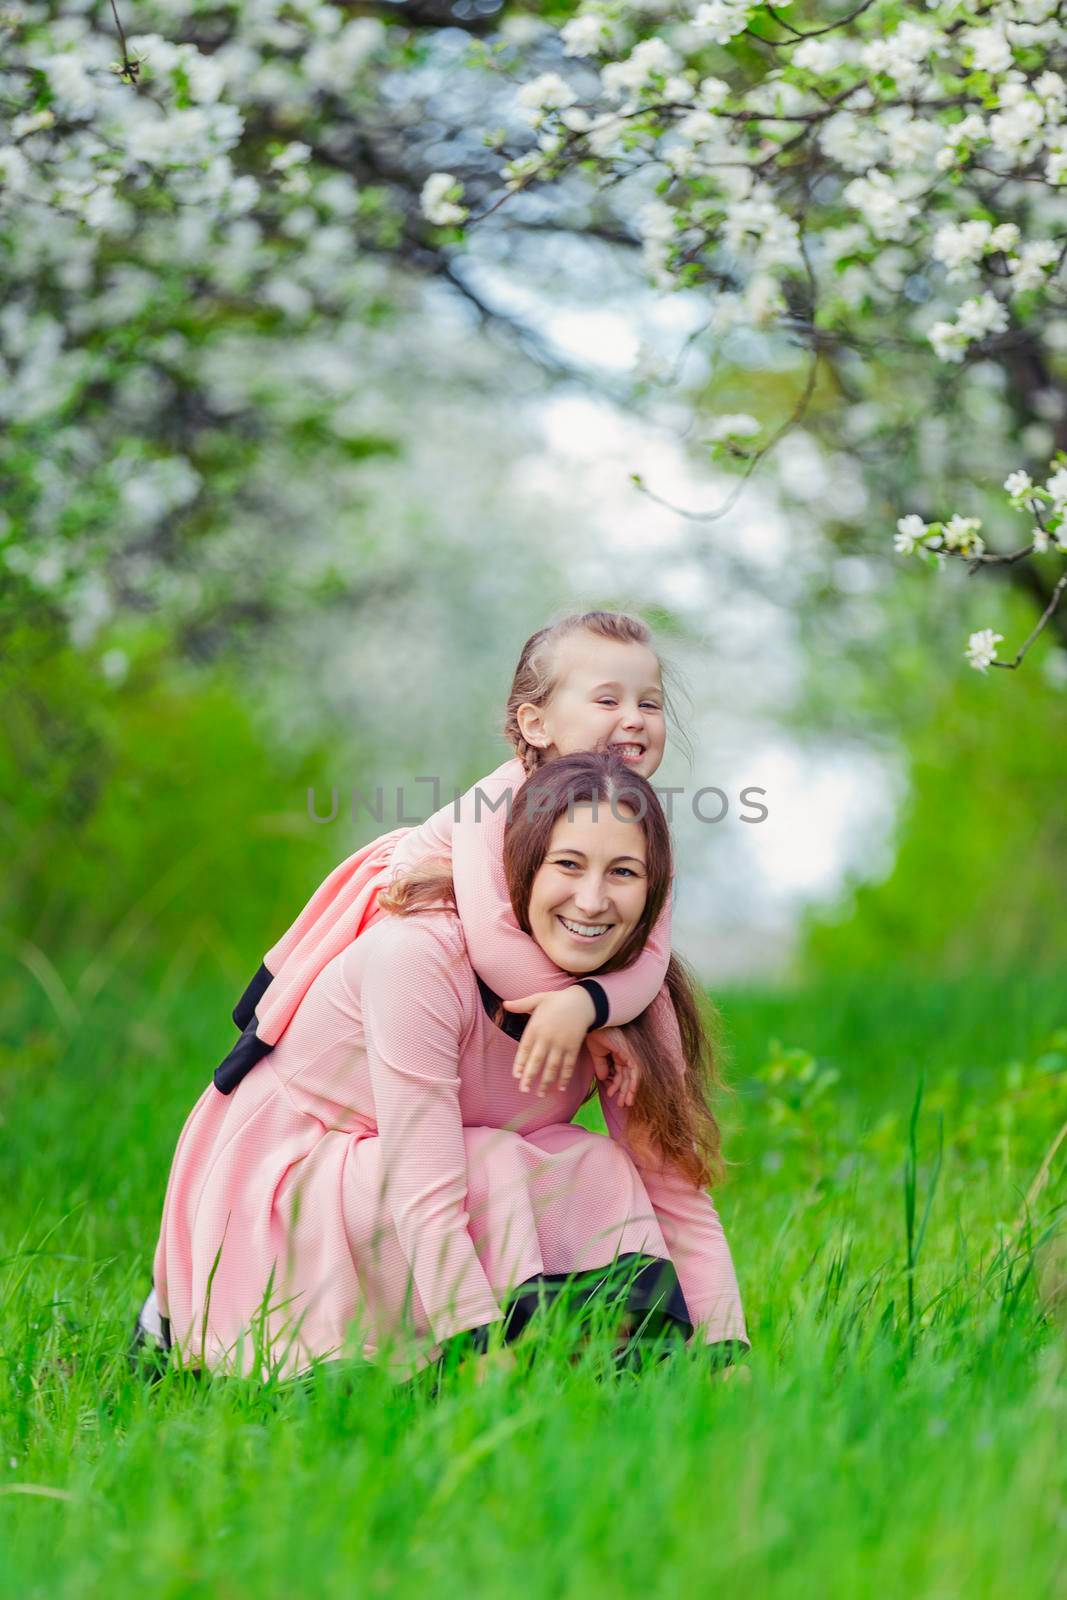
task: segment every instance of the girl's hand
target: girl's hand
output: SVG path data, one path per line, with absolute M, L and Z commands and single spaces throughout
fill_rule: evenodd
M 561 990 L 534 994 L 518 1000 L 502 1002 L 505 1010 L 528 1014 L 530 1018 L 520 1040 L 513 1071 L 523 1093 L 527 1092 L 537 1076 L 542 1075 L 538 1094 L 543 1097 L 555 1083 L 562 1090 L 569 1082 L 590 1025 L 596 1019 L 594 1002 L 586 990 L 576 985 Z
M 616 1097 L 620 1106 L 628 1108 L 633 1105 L 640 1080 L 640 1068 L 630 1053 L 623 1029 L 608 1027 L 589 1034 L 586 1042 L 593 1058 L 594 1070 L 598 1079 L 607 1082 L 606 1094 L 609 1098 Z

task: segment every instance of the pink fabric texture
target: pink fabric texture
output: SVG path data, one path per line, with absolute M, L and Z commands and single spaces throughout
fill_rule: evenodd
M 312 982 L 277 1047 L 227 1098 L 210 1086 L 195 1105 L 179 1140 L 168 1185 L 153 1275 L 159 1302 L 186 1360 L 224 1370 L 287 1375 L 347 1351 L 407 1366 L 429 1359 L 443 1338 L 500 1317 L 500 1295 L 529 1276 L 598 1267 L 631 1250 L 672 1259 L 701 1338 L 747 1340 L 731 1257 L 713 1202 L 680 1175 L 643 1161 L 626 1146 L 626 1114 L 602 1097 L 610 1137 L 583 1129 L 571 1120 L 593 1083 L 592 1062 L 584 1051 L 568 1089 L 523 1095 L 511 1074 L 517 1045 L 485 1014 L 459 918 L 445 910 L 402 918 L 383 916 L 328 962 Z
M 316 975 L 379 916 L 377 894 L 398 875 L 431 856 L 452 860 L 458 906 L 475 970 L 502 999 L 519 999 L 531 993 L 568 986 L 575 978 L 557 968 L 515 921 L 503 873 L 502 852 L 508 791 L 514 795 L 527 779 L 522 763 L 514 757 L 467 791 L 457 804 L 448 804 L 415 829 L 396 829 L 354 852 L 327 877 L 288 930 L 263 957 L 273 979 L 256 1006 L 258 1038 L 276 1046 Z M 662 985 L 670 953 L 670 910 L 665 907 L 640 958 L 628 969 L 598 978 L 609 1000 L 609 1024 L 630 1022 L 652 1002 Z

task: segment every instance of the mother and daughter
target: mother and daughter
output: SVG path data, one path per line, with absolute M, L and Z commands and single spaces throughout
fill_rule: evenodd
M 320 1361 L 358 1353 L 408 1372 L 437 1358 L 453 1340 L 481 1351 L 515 1338 L 561 1284 L 625 1281 L 619 1305 L 629 1316 L 730 1354 L 749 1344 L 730 1253 L 708 1187 L 722 1176 L 718 1128 L 707 1099 L 717 1078 L 690 980 L 670 950 L 671 840 L 663 811 L 649 782 L 664 754 L 665 722 L 661 667 L 644 623 L 623 614 L 589 611 L 538 631 L 522 649 L 504 722 L 516 756 L 418 828 L 393 831 L 350 857 L 328 877 L 265 961 L 233 1014 L 242 1034 L 187 1119 L 171 1166 L 150 1294 L 138 1321 L 140 1341 L 172 1349 L 186 1366 L 254 1375 L 294 1376 Z M 572 1120 L 598 1088 L 608 1137 Z

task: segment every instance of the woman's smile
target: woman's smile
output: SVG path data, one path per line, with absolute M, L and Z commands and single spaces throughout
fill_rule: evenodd
M 587 943 L 602 937 L 611 930 L 613 924 L 609 922 L 602 922 L 594 924 L 579 921 L 557 913 L 557 918 L 567 932 Z

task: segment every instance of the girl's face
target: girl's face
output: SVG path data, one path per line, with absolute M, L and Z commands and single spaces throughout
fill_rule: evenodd
M 564 971 L 581 974 L 595 972 L 617 952 L 634 929 L 644 910 L 647 893 L 647 849 L 644 829 L 633 812 L 618 802 L 614 809 L 605 801 L 596 805 L 577 804 L 555 821 L 547 853 L 533 880 L 527 913 L 533 937 L 553 962 Z
M 666 734 L 660 665 L 653 651 L 639 643 L 607 640 L 583 631 L 561 640 L 555 665 L 558 686 L 543 707 L 521 706 L 519 716 L 525 738 L 550 757 L 610 748 L 645 778 L 650 778 L 662 761 Z

